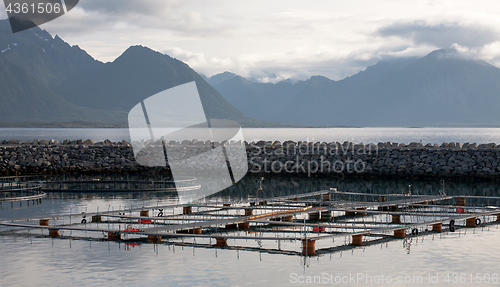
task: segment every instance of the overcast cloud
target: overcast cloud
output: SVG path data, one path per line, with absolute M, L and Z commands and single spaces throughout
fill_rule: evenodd
M 436 49 L 455 47 L 470 56 L 483 59 L 500 67 L 500 1 L 441 0 L 429 1 L 360 0 L 344 1 L 321 0 L 311 1 L 281 0 L 266 1 L 260 0 L 104 0 L 82 0 L 79 5 L 68 14 L 41 26 L 53 35 L 57 34 L 71 44 L 76 44 L 100 61 L 112 61 L 131 45 L 141 44 L 170 55 L 184 61 L 197 71 L 210 76 L 227 70 L 245 76 L 259 78 L 263 81 L 274 81 L 287 78 L 304 79 L 314 75 L 323 75 L 336 80 L 349 76 L 384 58 L 396 57 L 423 56 Z M 2 18 L 6 18 L 5 10 L 1 10 Z M 276 73 L 277 79 L 268 78 Z

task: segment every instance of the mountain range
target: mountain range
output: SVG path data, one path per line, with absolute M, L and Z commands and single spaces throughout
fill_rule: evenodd
M 77 46 L 71 46 L 57 36 L 53 37 L 47 32 L 37 27 L 14 34 L 10 31 L 8 20 L 0 20 L 0 85 L 0 122 L 86 122 L 127 126 L 127 112 L 142 100 L 166 89 L 192 81 L 196 82 L 204 110 L 208 118 L 217 119 L 221 118 L 237 120 L 242 126 L 265 126 L 274 124 L 260 122 L 244 115 L 225 100 L 220 94 L 185 63 L 142 46 L 133 46 L 129 48 L 113 62 L 105 63 L 96 60 Z
M 500 115 L 497 111 L 500 107 L 500 69 L 483 61 L 469 58 L 452 49 L 442 49 L 434 51 L 422 58 L 399 58 L 381 61 L 350 77 L 337 81 L 320 76 L 314 76 L 307 80 L 293 83 L 289 80 L 276 83 L 260 83 L 248 80 L 238 75 L 226 73 L 217 75 L 207 79 L 229 102 L 245 114 L 260 120 L 277 121 L 294 125 L 317 126 L 448 126 L 500 126 Z
M 79 123 L 93 126 L 112 125 L 127 126 L 127 112 L 142 100 L 166 89 L 192 81 L 196 83 L 207 118 L 223 118 L 236 120 L 243 126 L 261 127 L 274 126 L 496 126 L 500 124 L 500 69 L 483 61 L 465 57 L 453 49 L 441 49 L 419 58 L 397 58 L 381 61 L 350 77 L 336 81 L 320 76 L 314 76 L 309 79 L 295 82 L 287 80 L 276 83 L 260 83 L 229 72 L 222 73 L 208 78 L 197 73 L 186 64 L 174 58 L 139 45 L 130 47 L 112 62 L 102 63 L 77 46 L 71 46 L 58 36 L 53 36 L 38 27 L 13 34 L 7 20 L 0 20 L 0 126 L 40 123 Z

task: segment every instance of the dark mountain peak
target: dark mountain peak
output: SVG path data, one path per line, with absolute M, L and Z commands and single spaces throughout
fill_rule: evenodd
M 217 85 L 225 81 L 229 80 L 238 76 L 238 75 L 235 74 L 228 71 L 225 71 L 225 72 L 217 74 L 209 78 L 207 82 L 213 86 Z
M 451 49 L 441 49 L 433 51 L 421 59 L 424 61 L 448 60 L 473 60 L 471 56 L 465 54 L 460 52 L 455 49 L 449 48 Z
M 313 75 L 310 79 L 311 81 L 320 82 L 334 82 L 334 81 L 326 77 L 318 75 L 314 76 Z
M 441 49 L 433 51 L 423 58 L 422 57 L 421 61 L 454 61 L 458 62 L 460 61 L 465 62 L 465 61 L 469 62 L 473 62 L 480 65 L 493 66 L 483 60 L 477 59 L 473 55 L 456 50 L 456 49 L 451 48 L 449 49 Z
M 464 52 L 459 51 L 455 49 L 441 49 L 433 51 L 424 57 L 418 60 L 413 63 L 412 67 L 419 67 L 423 69 L 438 69 L 442 70 L 444 69 L 451 73 L 452 72 L 456 72 L 459 70 L 464 71 L 470 69 L 474 69 L 480 66 L 487 67 L 490 69 L 496 69 L 498 68 L 490 64 L 483 60 L 478 59 L 472 54 Z
M 213 77 L 217 76 L 221 76 L 232 77 L 237 76 L 237 75 L 233 73 L 228 71 L 224 71 L 223 73 L 219 73 L 219 74 L 213 76 Z
M 127 66 L 130 70 L 131 67 L 147 67 L 151 65 L 157 67 L 161 64 L 159 63 L 170 62 L 172 65 L 174 62 L 179 63 L 183 63 L 167 55 L 151 49 L 147 47 L 140 45 L 134 45 L 136 46 L 131 46 L 124 51 L 118 58 L 113 61 L 114 64 Z
M 195 81 L 207 118 L 223 118 L 246 122 L 251 121 L 233 107 L 212 87 L 208 83 L 186 64 L 169 56 L 140 45 L 130 47 L 119 56 L 115 61 L 105 64 L 102 68 L 84 78 L 74 82 L 67 82 L 60 90 L 61 95 L 74 104 L 92 108 L 98 103 L 98 108 L 103 109 L 118 110 L 127 112 L 138 103 L 147 98 L 160 92 L 188 82 Z
M 123 56 L 128 57 L 138 57 L 151 55 L 162 56 L 166 56 L 170 58 L 168 55 L 163 54 L 148 47 L 140 45 L 133 45 L 135 46 L 131 46 L 125 50 L 119 58 Z
M 56 34 L 54 38 L 54 42 L 62 42 L 67 43 L 65 41 Z
M 435 50 L 428 54 L 427 56 L 432 57 L 436 57 L 444 55 L 456 55 L 459 53 L 456 49 L 450 48 L 443 48 L 445 49 L 441 49 Z
M 123 54 L 132 53 L 143 53 L 152 52 L 156 52 L 148 47 L 140 45 L 133 45 L 126 49 Z

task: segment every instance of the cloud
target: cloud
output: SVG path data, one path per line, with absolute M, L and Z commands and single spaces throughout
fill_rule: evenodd
M 498 7 L 491 3 L 473 3 L 467 0 L 419 0 L 409 4 L 403 1 L 374 0 L 346 1 L 316 1 L 314 5 L 304 1 L 277 0 L 273 1 L 258 0 L 248 1 L 220 0 L 209 1 L 201 0 L 82 0 L 79 5 L 68 14 L 41 26 L 52 34 L 57 34 L 69 43 L 78 45 L 97 59 L 111 62 L 129 46 L 140 44 L 165 53 L 184 61 L 196 70 L 208 76 L 225 71 L 229 71 L 265 82 L 272 82 L 282 78 L 304 79 L 314 75 L 322 75 L 335 80 L 345 78 L 381 60 L 390 58 L 423 56 L 437 49 L 454 47 L 496 65 L 500 64 L 500 19 L 497 15 Z
M 352 51 L 351 55 L 337 56 L 321 51 L 316 51 L 316 53 L 312 53 L 308 50 L 297 49 L 280 53 L 274 52 L 262 53 L 244 54 L 228 57 L 221 57 L 207 56 L 205 53 L 188 51 L 182 49 L 178 47 L 172 47 L 161 51 L 186 63 L 192 68 L 198 72 L 202 73 L 209 77 L 215 74 L 225 71 L 229 71 L 245 77 L 253 79 L 260 82 L 277 82 L 284 79 L 303 80 L 315 75 L 322 75 L 335 80 L 342 79 L 364 69 L 367 65 L 372 65 L 387 55 L 379 55 L 375 52 L 368 50 L 362 51 Z
M 467 47 L 480 47 L 497 40 L 500 36 L 500 32 L 497 27 L 482 23 L 468 23 L 464 21 L 440 22 L 425 20 L 419 20 L 410 22 L 395 22 L 381 28 L 376 32 L 379 36 L 386 37 L 394 36 L 412 41 L 414 45 L 428 44 L 443 48 L 447 48 L 454 44 Z
M 111 15 L 117 15 L 121 17 L 125 17 L 136 14 L 150 17 L 159 16 L 167 16 L 175 9 L 183 5 L 184 0 L 150 0 L 146 1 L 126 0 L 108 0 L 104 1 L 100 0 L 84 0 L 79 2 L 78 6 L 86 11 L 92 12 L 96 12 L 100 14 Z

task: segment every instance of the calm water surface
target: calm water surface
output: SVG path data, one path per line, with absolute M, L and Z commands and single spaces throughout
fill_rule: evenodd
M 245 251 L 185 247 L 162 244 L 144 244 L 132 247 L 114 242 L 20 237 L 5 234 L 0 237 L 0 286 L 258 286 L 275 286 L 312 285 L 293 283 L 306 276 L 371 276 L 377 280 L 382 276 L 403 279 L 422 278 L 418 284 L 367 284 L 362 279 L 356 283 L 340 284 L 332 283 L 315 285 L 370 286 L 435 286 L 452 285 L 444 281 L 448 273 L 469 274 L 483 273 L 496 274 L 500 260 L 499 230 L 496 226 L 490 228 L 477 228 L 466 233 L 447 233 L 419 237 L 412 240 L 409 254 L 400 240 L 345 252 L 310 258 Z M 3 203 L 0 213 L 1 220 L 14 218 L 43 216 L 50 218 L 59 214 L 111 210 L 126 207 L 153 206 L 175 202 L 175 197 L 154 193 L 136 193 L 101 194 L 52 193 L 39 205 L 31 206 Z M 353 190 L 369 192 L 402 192 L 410 182 L 406 180 L 396 181 L 351 181 L 317 179 L 267 178 L 263 183 L 268 197 L 336 187 L 343 190 Z M 447 194 L 498 195 L 500 191 L 498 185 L 491 183 L 463 183 L 451 182 L 447 184 Z M 255 178 L 247 177 L 236 185 L 206 200 L 211 201 L 238 201 L 252 196 L 255 185 Z M 413 192 L 420 194 L 435 194 L 439 187 L 439 182 L 420 182 L 413 182 Z M 301 242 L 282 242 L 281 248 L 301 251 Z M 229 245 L 243 244 L 256 247 L 259 242 L 251 240 L 234 242 L 230 240 Z M 331 246 L 331 240 L 317 241 L 317 248 Z M 277 243 L 273 241 L 263 242 L 263 247 L 278 248 Z M 438 275 L 439 284 L 429 284 L 429 274 L 434 277 Z M 460 285 L 474 286 L 478 284 L 468 282 Z M 100 223 L 99 228 L 107 228 L 107 223 Z M 94 234 L 98 239 L 105 235 Z M 492 283 L 480 285 L 499 286 Z
M 466 274 L 468 280 L 462 285 L 478 286 L 468 279 L 477 273 L 495 275 L 500 259 L 499 231 L 496 226 L 489 229 L 478 228 L 472 231 L 421 237 L 412 241 L 410 253 L 404 248 L 401 240 L 340 253 L 309 258 L 245 251 L 185 247 L 162 244 L 144 244 L 133 247 L 105 241 L 69 240 L 7 235 L 0 236 L 0 286 L 285 286 L 295 285 L 356 286 L 433 286 L 454 285 L 445 281 L 447 274 Z M 330 129 L 244 129 L 246 140 L 273 140 L 348 141 L 368 143 L 387 142 L 416 142 L 433 143 L 452 142 L 500 143 L 500 129 L 492 128 L 334 128 Z M 52 194 L 39 205 L 32 207 L 4 204 L 0 212 L 0 220 L 40 216 L 55 217 L 59 214 L 110 210 L 130 206 L 135 207 L 160 205 L 172 202 L 173 198 L 153 193 L 134 193 L 130 194 Z M 409 184 L 413 184 L 412 192 L 422 194 L 436 194 L 439 189 L 439 182 L 381 181 L 350 181 L 304 178 L 272 178 L 264 180 L 267 196 L 274 196 L 313 191 L 336 187 L 343 190 L 384 193 L 403 192 Z M 41 139 L 72 140 L 89 138 L 98 141 L 109 139 L 113 141 L 129 140 L 128 129 L 5 129 L 0 129 L 0 139 L 15 139 L 26 140 Z M 380 279 L 382 275 L 405 279 L 422 278 L 418 283 L 368 284 L 362 280 L 345 284 L 328 283 L 324 284 L 301 284 L 297 281 L 308 278 L 298 276 L 362 276 Z M 474 183 L 447 182 L 447 194 L 500 195 L 500 185 L 491 182 Z M 255 178 L 247 177 L 236 185 L 208 199 L 212 201 L 230 200 L 235 201 L 246 199 L 254 194 Z M 282 249 L 301 251 L 301 242 L 282 242 Z M 228 242 L 229 245 L 243 243 L 255 247 L 259 242 L 250 240 L 246 242 Z M 263 247 L 278 248 L 277 242 L 263 242 Z M 317 248 L 329 246 L 330 242 L 318 241 Z M 438 283 L 429 284 L 429 274 L 435 280 L 437 274 Z M 494 287 L 499 284 L 480 284 Z

